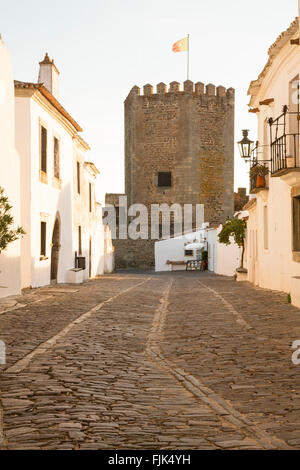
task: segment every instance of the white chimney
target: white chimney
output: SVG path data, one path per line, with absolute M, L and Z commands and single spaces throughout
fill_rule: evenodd
M 51 92 L 54 97 L 58 100 L 59 96 L 59 75 L 60 73 L 54 63 L 54 60 L 50 60 L 47 52 L 43 61 L 39 63 L 40 67 L 39 72 L 38 82 L 43 83 L 46 88 Z

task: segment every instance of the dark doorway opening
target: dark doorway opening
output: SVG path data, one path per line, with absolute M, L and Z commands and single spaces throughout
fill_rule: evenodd
M 92 239 L 90 236 L 89 241 L 89 276 L 91 279 L 92 273 Z
M 59 216 L 57 216 L 55 222 L 53 232 L 52 241 L 51 262 L 51 283 L 56 283 L 57 281 L 58 270 L 59 260 L 60 246 L 61 248 L 60 241 L 60 237 L 61 227 L 60 220 Z

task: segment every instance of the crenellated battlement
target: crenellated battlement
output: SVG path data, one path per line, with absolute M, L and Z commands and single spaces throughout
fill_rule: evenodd
M 125 101 L 124 108 L 125 172 L 125 192 L 128 198 L 128 205 L 143 204 L 148 208 L 153 204 L 166 204 L 171 206 L 175 203 L 183 207 L 185 203 L 193 205 L 192 224 L 196 227 L 196 217 L 195 208 L 197 204 L 204 204 L 204 220 L 215 226 L 225 222 L 234 213 L 234 111 L 235 89 L 187 80 L 183 84 L 173 80 L 168 84 L 161 82 L 156 85 L 148 83 L 141 87 L 134 86 Z M 135 258 L 135 251 L 139 252 L 137 266 L 151 265 L 154 249 L 153 245 L 134 245 L 132 249 L 128 246 L 120 243 L 116 249 L 119 266 L 130 266 L 131 260 Z
M 221 86 L 216 87 L 216 86 L 210 83 L 206 85 L 204 83 L 200 82 L 195 83 L 187 79 L 182 86 L 179 82 L 175 81 L 171 82 L 168 87 L 165 83 L 161 82 L 156 85 L 156 93 L 154 92 L 154 88 L 152 84 L 147 84 L 143 86 L 143 93 L 141 93 L 141 88 L 134 86 L 131 90 L 127 98 L 134 96 L 142 97 L 145 96 L 149 96 L 168 95 L 177 93 L 182 94 L 191 94 L 197 96 L 217 97 L 222 98 L 227 98 L 234 101 L 235 91 L 232 87 L 227 89 L 225 87 Z

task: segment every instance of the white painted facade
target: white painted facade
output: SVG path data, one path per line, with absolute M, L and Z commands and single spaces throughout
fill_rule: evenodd
M 234 276 L 238 267 L 240 267 L 241 255 L 241 250 L 234 242 L 233 238 L 231 238 L 231 244 L 227 246 L 218 242 L 218 236 L 222 229 L 222 224 L 218 228 L 206 228 L 206 237 L 208 248 L 208 270 L 215 273 L 219 275 L 230 276 Z
M 175 263 L 185 263 L 197 259 L 197 249 L 193 250 L 193 256 L 185 256 L 185 249 L 187 245 L 196 242 L 204 248 L 206 247 L 204 240 L 205 234 L 205 230 L 200 231 L 182 236 L 156 242 L 155 245 L 155 271 L 157 272 L 181 270 L 185 270 L 186 268 L 185 264 L 177 265 Z M 174 263 L 174 265 L 170 264 Z
M 8 198 L 10 203 L 13 208 L 11 213 L 14 218 L 14 226 L 20 225 L 20 158 L 15 148 L 14 109 L 14 84 L 13 80 L 10 54 L 0 37 L 0 186 L 4 188 L 5 194 Z M 16 241 L 8 246 L 7 250 L 0 254 L 0 298 L 7 296 L 19 294 L 21 290 L 20 251 L 20 241 Z
M 33 95 L 22 94 L 22 88 L 20 94 L 16 89 L 16 146 L 21 158 L 21 224 L 26 233 L 21 243 L 22 288 L 43 286 L 50 284 L 51 254 L 52 235 L 56 216 L 60 218 L 61 224 L 60 253 L 57 282 L 61 283 L 66 282 L 67 270 L 74 267 L 74 257 L 72 243 L 73 183 L 73 143 L 72 136 L 52 113 L 48 111 L 46 101 L 38 102 Z M 40 127 L 42 123 L 48 131 L 47 171 L 48 183 L 42 183 L 40 176 Z M 60 168 L 62 185 L 61 189 L 57 189 L 52 183 L 53 175 L 53 135 L 59 136 L 62 159 Z M 45 257 L 41 257 L 41 222 L 46 222 L 46 250 Z
M 197 244 L 208 251 L 208 270 L 219 275 L 229 276 L 233 276 L 240 265 L 240 260 L 241 250 L 234 242 L 232 238 L 232 244 L 228 246 L 218 243 L 218 235 L 222 229 L 222 225 L 211 229 L 206 223 L 206 228 L 198 232 L 194 232 L 181 237 L 172 238 L 167 240 L 160 241 L 155 243 L 155 268 L 156 272 L 163 271 L 186 270 L 185 264 L 175 264 L 180 262 L 185 263 L 188 261 L 197 259 Z M 185 250 L 193 247 L 193 241 L 197 241 L 194 248 L 194 253 L 192 257 L 185 256 Z M 167 262 L 173 262 L 173 265 Z
M 247 205 L 248 212 L 245 266 L 248 271 L 248 280 L 258 286 L 288 293 L 292 293 L 292 302 L 300 308 L 300 302 L 296 302 L 295 287 L 300 293 L 300 282 L 293 279 L 300 276 L 300 253 L 294 249 L 293 234 L 293 198 L 300 195 L 300 176 L 299 141 L 298 139 L 296 163 L 298 167 L 273 174 L 268 177 L 268 188 L 259 190 L 256 194 L 256 200 L 251 200 Z M 291 44 L 290 40 L 299 38 L 299 26 L 298 21 L 294 21 L 288 30 L 282 34 L 269 50 L 269 62 L 258 79 L 251 83 L 249 91 L 251 98 L 250 105 L 252 109 L 257 110 L 256 114 L 258 121 L 258 138 L 260 149 L 258 160 L 267 160 L 271 158 L 269 125 L 267 121 L 271 116 L 274 120 L 281 114 L 284 105 L 289 105 L 289 111 L 293 108 L 292 95 L 296 91 L 292 87 L 296 79 L 299 80 L 300 72 L 300 46 Z M 291 133 L 295 132 L 291 118 L 287 114 L 287 132 Z M 275 99 L 268 105 L 260 104 L 267 99 Z M 291 150 L 287 148 L 287 156 Z
M 86 258 L 86 267 L 83 274 L 83 279 L 103 274 L 105 265 L 104 254 L 105 243 L 101 212 L 95 200 L 94 187 L 97 170 L 91 171 L 92 164 L 86 165 L 86 157 L 89 147 L 79 135 L 81 128 L 57 101 L 58 85 L 55 81 L 56 99 L 43 85 L 15 82 L 15 114 L 16 146 L 21 158 L 21 224 L 27 234 L 21 241 L 21 288 L 49 285 L 51 281 L 65 284 L 69 279 L 69 271 L 75 267 L 75 252 Z M 77 189 L 77 161 L 79 165 L 81 191 L 79 195 Z M 55 163 L 55 145 L 59 146 L 59 164 Z M 92 205 L 90 213 L 89 190 L 89 182 L 92 186 Z M 46 168 L 42 156 L 44 147 L 47 148 L 46 157 Z M 81 229 L 81 253 L 79 253 L 79 225 Z M 42 131 L 47 133 L 47 141 L 42 139 Z M 46 67 L 43 60 L 41 67 Z M 45 230 L 46 237 L 41 233 Z
M 114 249 L 112 238 L 112 234 L 108 224 L 107 224 L 103 227 L 104 233 L 104 273 L 109 273 L 113 272 L 115 268 Z

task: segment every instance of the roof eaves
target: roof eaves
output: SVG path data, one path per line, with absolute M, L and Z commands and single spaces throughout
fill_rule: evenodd
M 294 34 L 295 34 L 299 27 L 298 17 L 297 16 L 287 29 L 280 34 L 276 40 L 270 47 L 268 51 L 269 58 L 266 64 L 256 80 L 251 81 L 248 91 L 248 95 L 252 95 L 250 105 L 252 104 L 252 97 L 254 97 L 258 94 L 262 81 L 265 77 L 275 58 L 283 47 L 287 44 Z
M 100 174 L 100 172 L 93 162 L 84 162 L 84 166 L 90 168 L 92 172 L 96 175 Z
M 82 132 L 82 128 L 71 116 L 59 102 L 46 88 L 43 83 L 22 82 L 15 80 L 15 88 L 20 89 L 33 89 L 39 91 L 54 107 L 58 111 L 73 125 L 77 132 Z

